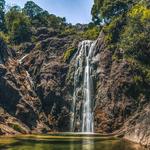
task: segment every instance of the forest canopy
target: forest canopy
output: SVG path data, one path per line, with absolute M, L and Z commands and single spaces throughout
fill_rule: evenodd
M 63 36 L 67 35 L 74 34 L 81 37 L 86 39 L 90 39 L 95 40 L 98 36 L 100 31 L 100 27 L 95 25 L 94 23 L 90 23 L 86 25 L 79 24 L 73 25 L 71 23 L 67 23 L 66 18 L 64 17 L 60 17 L 50 13 L 39 6 L 34 2 L 32 1 L 27 1 L 22 9 L 21 7 L 20 7 L 16 5 L 9 8 L 9 10 L 5 11 L 5 9 L 6 5 L 5 0 L 0 0 L 0 27 L 1 37 L 7 37 L 7 42 L 15 44 L 20 44 L 26 42 L 34 42 L 34 31 L 38 28 L 43 28 L 41 27 L 50 28 L 59 31 L 60 35 Z

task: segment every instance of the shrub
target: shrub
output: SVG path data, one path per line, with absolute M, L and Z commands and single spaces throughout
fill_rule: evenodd
M 9 43 L 9 36 L 5 34 L 2 32 L 0 32 L 0 37 L 5 43 Z
M 96 40 L 98 38 L 100 31 L 101 28 L 96 26 L 95 27 L 86 29 L 85 31 L 81 33 L 81 37 L 84 39 L 91 40 Z
M 10 128 L 11 127 L 16 131 L 23 133 L 24 131 L 24 129 L 22 128 L 20 128 L 22 127 L 17 124 L 9 123 Z
M 118 17 L 113 19 L 113 21 L 112 21 L 108 24 L 104 26 L 103 31 L 105 34 L 105 41 L 108 45 L 109 44 L 115 43 L 119 41 L 121 32 L 126 22 L 126 20 L 124 16 L 125 15 L 122 15 Z
M 17 6 L 12 7 L 7 13 L 6 12 L 5 19 L 7 28 L 8 32 L 8 33 L 10 36 L 11 42 L 12 40 L 15 44 L 19 44 L 23 42 L 29 42 L 31 39 L 31 25 L 29 17 L 28 17 L 23 13 L 22 13 L 21 9 Z
M 13 24 L 11 32 L 11 38 L 13 42 L 14 40 L 14 43 L 19 44 L 23 42 L 29 42 L 31 39 L 31 33 L 29 20 L 26 18 L 22 18 L 22 19 L 14 21 Z
M 42 50 L 42 46 L 40 42 L 38 42 L 35 47 L 36 50 Z
M 74 48 L 70 47 L 72 48 L 67 49 L 64 54 L 64 58 L 63 56 L 65 62 L 68 62 L 71 58 L 72 56 L 76 51 L 78 49 Z
M 150 27 L 149 23 L 150 19 L 150 9 L 149 9 L 145 6 L 142 4 L 138 4 L 131 9 L 127 15 L 128 18 L 127 23 L 121 36 L 120 47 L 125 50 L 125 55 L 128 55 L 126 56 L 131 57 L 139 61 L 144 64 L 150 64 L 150 58 L 149 60 L 150 50 L 150 45 L 147 43 L 150 43 L 150 33 L 149 35 Z

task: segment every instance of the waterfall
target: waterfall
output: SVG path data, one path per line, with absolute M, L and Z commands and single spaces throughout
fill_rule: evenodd
M 94 102 L 93 95 L 93 87 L 92 70 L 93 68 L 91 64 L 93 54 L 93 50 L 96 42 L 95 41 L 85 40 L 80 43 L 78 49 L 78 53 L 76 54 L 75 65 L 74 82 L 74 86 L 73 105 L 73 111 L 74 113 L 72 125 L 72 131 L 92 132 L 94 132 L 93 105 L 93 100 Z M 77 127 L 77 131 L 76 129 Z

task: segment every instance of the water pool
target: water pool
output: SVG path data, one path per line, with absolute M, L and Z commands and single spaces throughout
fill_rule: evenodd
M 71 134 L 55 134 L 51 135 L 26 135 L 14 136 L 0 137 L 0 149 L 3 150 L 144 150 L 144 148 L 137 144 L 132 143 L 118 138 L 113 137 L 109 137 L 94 135 L 87 135 L 77 134 L 79 135 Z

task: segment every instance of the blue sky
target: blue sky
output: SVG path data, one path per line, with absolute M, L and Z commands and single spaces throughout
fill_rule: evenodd
M 91 9 L 93 2 L 93 0 L 32 0 L 36 3 L 41 7 L 44 9 L 49 11 L 49 13 L 52 13 L 58 16 L 65 17 L 66 17 L 67 21 L 73 23 L 73 24 L 80 23 L 84 24 L 85 23 L 89 23 L 91 20 Z M 6 0 L 6 3 L 9 5 L 17 4 L 18 5 L 22 7 L 23 7 L 27 0 Z

